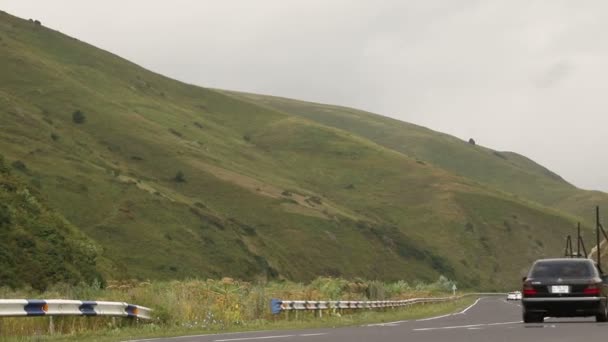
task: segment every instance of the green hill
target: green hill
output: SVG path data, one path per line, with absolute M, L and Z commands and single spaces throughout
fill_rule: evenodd
M 567 212 L 578 217 L 590 226 L 593 226 L 594 210 L 595 205 L 608 206 L 608 195 L 602 192 L 580 190 L 550 170 L 517 153 L 496 151 L 477 145 L 473 145 L 452 136 L 436 132 L 426 128 L 371 113 L 350 108 L 301 101 L 271 96 L 233 92 L 224 92 L 236 97 L 260 105 L 314 121 L 324 125 L 344 130 L 368 139 L 378 144 L 440 167 L 455 174 L 469 178 L 490 187 Z
M 98 270 L 98 247 L 60 215 L 50 210 L 39 198 L 37 192 L 26 185 L 18 178 L 0 155 L 0 277 L 2 285 L 13 287 L 29 286 L 43 291 L 48 285 L 59 282 L 76 284 L 82 281 L 89 283 L 96 281 L 103 282 L 103 278 Z M 15 167 L 22 167 L 21 163 L 16 163 Z
M 566 201 L 570 193 L 579 191 L 545 169 L 517 155 L 497 153 L 420 127 L 348 109 L 336 109 L 335 116 L 323 116 L 325 106 L 281 99 L 289 105 L 275 105 L 265 97 L 247 97 L 189 85 L 155 74 L 116 56 L 42 26 L 1 13 L 0 24 L 0 154 L 28 170 L 19 174 L 48 199 L 48 203 L 101 246 L 103 256 L 112 262 L 102 268 L 108 278 L 265 277 L 308 280 L 320 275 L 385 279 L 434 280 L 441 274 L 457 280 L 461 285 L 479 288 L 503 288 L 517 284 L 530 261 L 538 257 L 560 254 L 564 236 L 572 230 L 578 217 L 549 208 L 542 197 Z M 487 161 L 514 164 L 495 184 L 482 177 L 484 168 L 498 174 L 502 166 Z M 525 194 L 531 186 L 552 188 L 551 194 Z M 364 122 L 349 118 L 350 112 L 360 116 Z M 453 154 L 466 156 L 469 166 Z M 517 192 L 502 184 L 510 181 Z M 405 142 L 417 153 L 402 148 Z

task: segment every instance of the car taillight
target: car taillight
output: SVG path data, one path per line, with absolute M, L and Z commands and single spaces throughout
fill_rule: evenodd
M 537 294 L 537 290 L 533 288 L 530 284 L 525 283 L 523 286 L 522 292 L 524 296 L 532 296 Z
M 596 285 L 594 284 L 589 286 L 583 290 L 583 293 L 586 295 L 599 295 L 600 293 L 600 288 Z

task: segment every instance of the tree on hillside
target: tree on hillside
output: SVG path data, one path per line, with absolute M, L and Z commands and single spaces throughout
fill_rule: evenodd
M 472 138 L 470 138 L 468 142 L 470 143 L 468 144 L 475 145 L 476 145 L 476 143 L 474 139 Z
M 73 112 L 72 116 L 73 122 L 77 124 L 81 124 L 85 123 L 86 119 L 86 118 L 85 114 L 81 111 L 79 110 L 77 110 Z

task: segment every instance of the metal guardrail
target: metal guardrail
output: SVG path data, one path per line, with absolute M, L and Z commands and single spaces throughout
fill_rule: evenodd
M 278 314 L 283 311 L 304 310 L 322 310 L 345 309 L 363 309 L 386 308 L 393 308 L 406 306 L 419 303 L 424 303 L 443 302 L 462 298 L 462 296 L 452 296 L 448 297 L 424 298 L 414 298 L 405 300 L 371 301 L 316 301 L 294 300 L 292 301 L 276 299 L 271 299 L 271 312 L 274 314 Z
M 130 304 L 123 302 L 96 301 L 87 301 L 56 299 L 43 300 L 13 299 L 0 299 L 0 317 L 52 316 L 116 316 L 146 319 L 150 319 L 151 315 L 152 309 L 146 307 Z
M 415 304 L 442 302 L 455 300 L 470 296 L 487 296 L 506 295 L 506 293 L 490 292 L 486 293 L 468 293 L 456 296 L 423 298 L 415 298 L 403 300 L 373 301 L 317 301 L 295 300 L 290 300 L 272 299 L 270 304 L 272 314 L 279 314 L 284 311 L 317 310 L 357 309 L 392 308 L 408 306 Z

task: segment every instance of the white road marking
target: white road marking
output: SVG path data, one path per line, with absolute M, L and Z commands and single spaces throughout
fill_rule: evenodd
M 387 326 L 392 327 L 397 326 L 401 323 L 405 323 L 410 321 L 407 320 L 401 320 L 403 321 L 388 322 L 384 323 L 380 323 L 364 325 L 364 327 L 370 327 L 383 326 L 381 327 Z
M 495 323 L 477 324 L 466 325 L 456 326 L 439 327 L 431 328 L 423 328 L 413 329 L 413 331 L 425 331 L 440 330 L 457 329 L 468 328 L 472 328 L 488 326 L 492 326 L 505 325 L 522 323 L 522 321 L 513 321 L 511 322 L 503 322 Z
M 476 305 L 477 305 L 480 300 L 484 298 L 482 297 L 483 298 L 478 298 L 473 304 L 466 308 L 462 311 L 456 314 L 465 314 L 465 313 Z
M 327 335 L 327 333 L 312 333 L 310 334 L 288 335 L 263 336 L 259 337 L 248 337 L 238 338 L 228 339 L 214 340 L 214 342 L 219 342 L 240 341 L 255 340 L 274 339 L 278 338 L 299 337 L 313 337 L 318 336 Z
M 270 339 L 283 338 L 290 337 L 294 337 L 297 335 L 276 335 L 274 336 L 251 337 L 247 337 L 239 338 L 228 339 L 214 340 L 214 342 L 222 342 L 237 341 L 256 340 Z
M 454 313 L 438 316 L 416 320 L 416 322 L 427 321 L 443 318 L 449 317 L 455 315 L 465 314 L 468 310 L 475 306 L 480 300 L 485 298 L 486 297 L 482 297 L 477 299 L 474 303 L 460 312 L 456 313 Z M 364 325 L 368 327 L 381 326 L 383 326 L 392 327 L 397 326 L 402 323 L 411 322 L 408 320 L 401 320 L 403 321 L 398 321 L 382 323 Z
M 186 339 L 202 337 L 217 336 L 228 336 L 232 335 L 243 334 L 243 332 L 234 332 L 230 333 L 224 333 L 220 335 L 216 334 L 209 334 L 189 335 L 173 337 L 163 337 L 144 339 L 130 340 L 122 341 L 125 342 L 144 342 L 161 340 L 165 340 L 169 339 L 173 340 Z M 249 333 L 258 333 L 271 332 L 271 330 L 261 330 L 257 331 L 252 331 Z
M 443 318 L 448 317 L 454 315 L 453 312 L 452 314 L 448 314 L 434 317 L 421 319 L 416 320 L 416 322 L 427 321 Z

